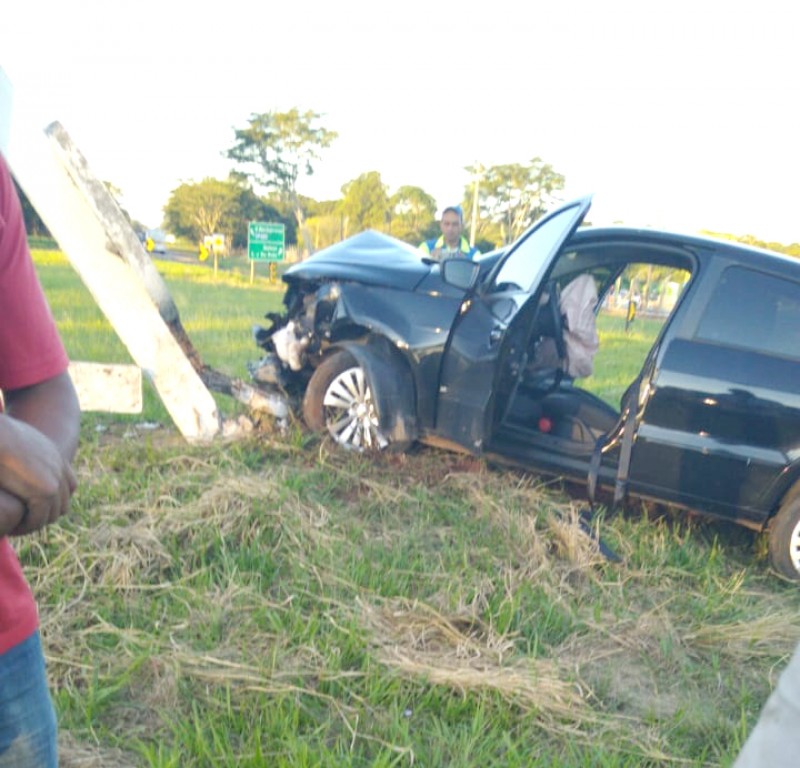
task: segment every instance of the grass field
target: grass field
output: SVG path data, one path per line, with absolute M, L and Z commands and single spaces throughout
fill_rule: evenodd
M 268 431 L 245 440 L 190 447 L 170 428 L 152 392 L 141 420 L 162 422 L 159 429 L 141 429 L 131 417 L 86 417 L 77 464 L 80 485 L 68 520 L 17 545 L 40 604 L 44 645 L 61 725 L 63 766 L 603 766 L 730 766 L 800 635 L 798 589 L 769 573 L 760 539 L 742 530 L 709 525 L 683 514 L 652 516 L 638 509 L 606 516 L 602 535 L 624 560 L 617 565 L 603 561 L 577 529 L 575 502 L 550 480 L 486 466 L 481 460 L 425 449 L 368 458 L 344 454 L 293 424 L 287 435 Z M 205 361 L 237 376 L 255 352 L 249 326 L 280 303 L 280 294 L 265 282 L 250 286 L 245 279 L 208 280 L 208 270 L 161 264 L 186 326 Z M 61 256 L 36 252 L 38 268 L 70 352 L 75 359 L 128 360 Z M 651 330 L 639 319 L 629 335 L 612 320 L 602 331 L 601 354 L 618 359 L 646 351 Z M 629 382 L 621 370 L 596 386 L 612 402 Z
M 220 270 L 215 279 L 209 266 L 157 261 L 158 268 L 169 287 L 187 333 L 199 351 L 205 363 L 235 377 L 247 378 L 246 361 L 258 359 L 263 353 L 255 344 L 251 335 L 252 325 L 263 321 L 264 313 L 281 308 L 282 289 L 264 276 L 257 276 L 251 286 L 249 274 L 244 268 Z M 113 363 L 132 363 L 128 352 L 66 259 L 60 252 L 35 250 L 33 256 L 71 360 Z M 168 413 L 151 386 L 145 385 L 144 410 L 142 416 L 128 417 L 128 421 L 169 423 Z M 237 411 L 236 403 L 220 395 L 217 400 L 222 411 L 230 415 Z M 111 418 L 91 414 L 88 418 L 93 424 L 122 420 L 119 416 Z

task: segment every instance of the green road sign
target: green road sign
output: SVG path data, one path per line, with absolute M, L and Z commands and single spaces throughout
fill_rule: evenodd
M 248 258 L 252 261 L 283 261 L 285 254 L 285 227 L 283 223 L 261 222 L 250 222 L 248 229 Z

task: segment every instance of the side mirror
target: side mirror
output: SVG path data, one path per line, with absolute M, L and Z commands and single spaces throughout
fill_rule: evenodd
M 441 263 L 440 268 L 440 273 L 443 280 L 447 283 L 463 290 L 468 290 L 474 286 L 480 272 L 480 265 L 470 259 L 459 257 L 445 258 Z

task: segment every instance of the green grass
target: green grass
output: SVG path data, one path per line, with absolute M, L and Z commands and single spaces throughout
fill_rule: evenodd
M 248 379 L 246 362 L 260 358 L 262 352 L 252 340 L 251 327 L 263 321 L 266 312 L 281 309 L 282 287 L 271 283 L 267 277 L 256 277 L 251 285 L 249 275 L 233 269 L 214 274 L 210 266 L 156 260 L 156 264 L 171 292 L 186 331 L 205 363 L 231 376 Z M 33 257 L 70 358 L 74 360 L 110 363 L 133 363 L 127 350 L 67 260 L 60 252 L 34 250 Z M 127 420 L 167 423 L 170 417 L 153 388 L 145 384 L 143 414 Z M 238 412 L 237 404 L 229 398 L 214 395 L 220 408 L 227 416 Z M 91 415 L 92 422 L 108 422 L 106 417 Z
M 798 589 L 772 576 L 753 535 L 680 515 L 653 517 L 643 509 L 608 516 L 602 523 L 603 538 L 624 558 L 620 565 L 603 561 L 577 529 L 574 502 L 553 484 L 522 472 L 490 470 L 481 461 L 423 448 L 406 455 L 352 456 L 292 427 L 287 435 L 266 431 L 245 440 L 189 447 L 170 426 L 145 431 L 109 418 L 104 432 L 85 420 L 77 464 L 79 483 L 72 513 L 62 523 L 17 544 L 39 602 L 48 670 L 61 724 L 64 763 L 127 766 L 482 766 L 727 766 L 732 763 L 800 633 Z M 206 271 L 163 268 L 191 337 L 207 361 L 235 374 L 250 351 L 249 325 L 281 297 L 267 286 L 210 280 Z M 37 253 L 38 267 L 71 352 L 86 334 L 100 360 L 123 355 L 103 334 L 63 261 Z M 645 325 L 639 318 L 628 336 L 612 323 L 601 329 L 602 345 L 632 359 Z M 603 384 L 610 398 L 627 382 Z
M 261 321 L 266 312 L 280 309 L 282 296 L 281 286 L 271 284 L 267 278 L 259 277 L 251 285 L 248 276 L 236 271 L 219 271 L 216 278 L 208 266 L 156 261 L 158 269 L 168 286 L 179 311 L 183 325 L 205 362 L 231 375 L 242 377 L 246 375 L 245 360 L 259 357 L 260 351 L 251 339 L 250 331 L 252 325 Z M 104 362 L 131 362 L 129 354 L 96 304 L 65 258 L 58 252 L 34 251 L 33 256 L 71 359 Z
M 646 356 L 663 324 L 663 319 L 655 319 L 639 316 L 626 333 L 624 316 L 601 313 L 598 318 L 598 333 L 600 340 L 600 345 L 594 361 L 594 374 L 579 384 L 608 402 L 615 408 L 619 408 L 622 395 L 642 368 Z
M 768 693 L 774 671 L 787 658 L 800 628 L 796 588 L 774 580 L 741 539 L 685 520 L 648 521 L 642 516 L 616 516 L 605 523 L 604 534 L 625 559 L 620 566 L 602 562 L 569 522 L 570 501 L 520 474 L 491 471 L 448 454 L 422 450 L 405 457 L 365 458 L 333 453 L 315 440 L 298 449 L 276 436 L 191 449 L 167 431 L 130 439 L 85 434 L 78 464 L 80 487 L 70 519 L 36 539 L 21 543 L 22 556 L 41 604 L 44 640 L 62 728 L 77 743 L 121 764 L 150 766 L 297 765 L 607 766 L 729 764 Z

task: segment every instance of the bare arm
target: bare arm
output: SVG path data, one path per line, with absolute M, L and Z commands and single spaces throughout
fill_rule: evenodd
M 4 393 L 7 413 L 0 415 L 0 534 L 19 535 L 32 532 L 56 520 L 68 511 L 70 498 L 77 484 L 71 465 L 78 444 L 80 412 L 76 393 L 67 372 L 36 385 Z

